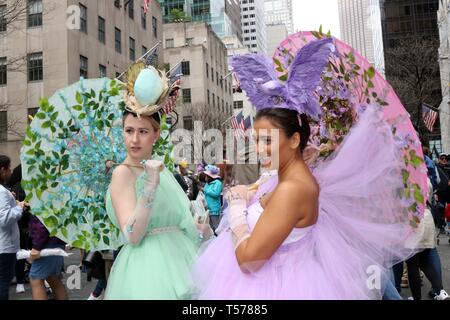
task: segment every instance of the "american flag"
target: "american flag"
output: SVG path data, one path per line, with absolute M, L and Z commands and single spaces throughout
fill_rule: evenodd
M 181 62 L 180 61 L 174 68 L 170 70 L 169 77 L 171 85 L 173 83 L 174 83 L 181 78 L 182 75 L 183 77 L 182 66 Z
M 236 138 L 236 139 L 240 138 L 245 139 L 246 134 L 245 133 L 245 129 L 244 120 L 243 111 L 242 111 L 237 114 L 237 115 L 232 117 L 231 121 L 231 125 L 234 131 L 234 135 Z
M 242 93 L 242 91 L 241 87 L 240 82 L 236 74 L 237 73 L 233 73 L 233 76 L 236 82 L 236 86 L 234 88 L 234 92 Z
M 146 65 L 153 65 L 154 61 L 157 57 L 157 53 L 158 45 L 156 45 L 156 46 L 149 51 L 148 51 L 144 57 L 146 61 Z M 146 55 L 146 59 L 145 57 Z
M 172 91 L 172 92 L 167 99 L 163 109 L 166 114 L 168 114 L 172 113 L 176 105 L 176 102 L 178 98 L 180 89 Z M 174 84 L 174 85 L 179 87 L 180 85 L 181 80 L 179 78 Z
M 434 110 L 431 106 L 428 106 L 424 104 L 422 104 L 422 117 L 425 125 L 427 129 L 431 132 L 433 131 L 433 127 L 437 118 L 439 114 L 438 111 Z
M 148 12 L 151 0 L 145 0 L 143 1 L 144 13 L 147 13 Z

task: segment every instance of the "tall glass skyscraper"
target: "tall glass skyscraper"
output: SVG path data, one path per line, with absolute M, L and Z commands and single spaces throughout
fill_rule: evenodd
M 170 23 L 170 11 L 173 9 L 177 9 L 185 12 L 188 16 L 192 17 L 192 21 L 203 21 L 208 23 L 219 37 L 231 36 L 235 35 L 240 39 L 242 39 L 242 33 L 240 11 L 240 5 L 239 0 L 158 0 L 161 4 L 164 23 Z
M 265 23 L 270 25 L 275 24 L 280 24 L 280 23 L 285 25 L 289 34 L 292 34 L 294 31 L 293 17 L 292 8 L 292 0 L 264 0 Z

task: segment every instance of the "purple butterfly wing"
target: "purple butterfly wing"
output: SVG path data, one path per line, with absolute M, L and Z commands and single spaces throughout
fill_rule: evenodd
M 232 57 L 231 64 L 236 75 L 240 83 L 241 87 L 246 93 L 250 101 L 256 109 L 263 109 L 273 105 L 273 97 L 278 95 L 282 96 L 286 96 L 286 90 L 282 84 L 278 80 L 272 61 L 263 55 L 255 54 L 247 54 L 243 55 L 237 55 Z
M 329 60 L 330 53 L 334 51 L 332 41 L 332 37 L 312 42 L 306 45 L 299 51 L 290 67 L 289 75 L 287 83 L 290 108 L 297 110 L 301 113 L 305 113 L 315 119 L 317 119 L 321 112 L 319 103 L 313 94 L 319 84 L 323 72 Z

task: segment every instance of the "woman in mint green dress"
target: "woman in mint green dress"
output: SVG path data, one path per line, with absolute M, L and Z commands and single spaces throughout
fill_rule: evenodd
M 193 285 L 190 280 L 190 270 L 202 237 L 208 237 L 212 232 L 204 225 L 196 225 L 190 211 L 190 203 L 187 197 L 171 173 L 158 161 L 150 159 L 154 144 L 159 137 L 159 110 L 161 106 L 150 101 L 139 101 L 147 99 L 144 94 L 138 97 L 136 85 L 134 91 L 125 94 L 126 110 L 123 120 L 123 136 L 128 153 L 125 161 L 114 170 L 111 183 L 106 197 L 107 214 L 121 231 L 126 241 L 115 261 L 108 280 L 105 296 L 108 300 L 191 299 Z M 158 101 L 165 101 L 161 97 L 164 93 L 157 93 Z M 158 77 L 152 81 L 160 79 L 164 90 L 165 80 Z M 155 70 L 147 66 L 145 70 Z

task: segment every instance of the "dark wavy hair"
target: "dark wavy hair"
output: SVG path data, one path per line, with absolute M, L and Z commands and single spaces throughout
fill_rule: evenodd
M 266 119 L 270 120 L 275 126 L 282 130 L 288 138 L 291 138 L 297 131 L 300 135 L 300 152 L 302 152 L 306 147 L 310 137 L 311 131 L 307 116 L 304 114 L 300 115 L 302 125 L 300 126 L 298 115 L 299 115 L 297 111 L 287 109 L 279 108 L 269 108 L 258 111 L 255 120 Z

